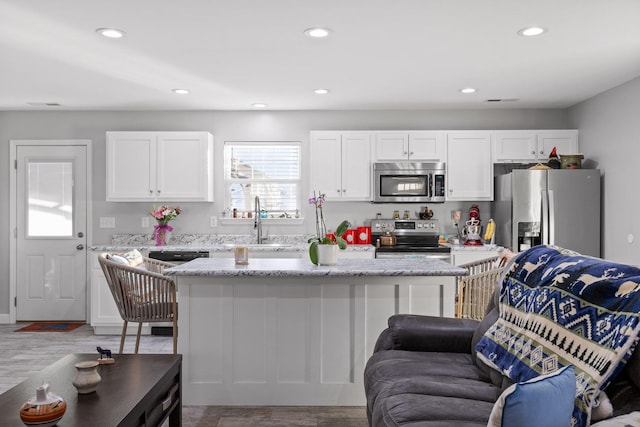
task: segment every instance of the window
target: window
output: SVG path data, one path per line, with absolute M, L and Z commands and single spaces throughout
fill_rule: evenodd
M 27 184 L 28 200 L 27 233 L 28 237 L 69 237 L 73 235 L 73 163 L 57 161 L 28 161 L 28 180 Z
M 224 166 L 225 208 L 231 210 L 236 209 L 238 213 L 246 215 L 254 210 L 254 201 L 256 196 L 260 197 L 261 208 L 265 211 L 269 218 L 290 218 L 297 217 L 300 211 L 301 164 L 301 144 L 297 142 L 225 142 L 224 151 Z

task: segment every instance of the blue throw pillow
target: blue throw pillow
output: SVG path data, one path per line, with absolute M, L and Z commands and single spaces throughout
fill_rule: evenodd
M 550 374 L 539 376 L 525 382 L 512 385 L 504 391 L 494 405 L 487 427 L 570 427 L 576 392 L 576 381 L 574 368 L 570 365 Z

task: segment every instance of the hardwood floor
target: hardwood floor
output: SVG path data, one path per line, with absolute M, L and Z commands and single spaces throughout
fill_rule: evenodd
M 111 349 L 115 354 L 119 347 L 119 336 L 96 336 L 87 324 L 71 332 L 13 332 L 26 324 L 0 325 L 0 394 L 23 381 L 29 376 L 69 353 L 95 353 L 97 346 Z M 183 427 L 308 427 L 364 427 L 368 426 L 364 407 L 298 407 L 294 406 L 278 407 L 231 407 L 209 406 L 184 406 L 183 411 Z M 147 336 L 141 338 L 140 353 L 172 353 L 172 337 Z M 135 337 L 127 337 L 124 352 L 132 353 L 134 349 Z

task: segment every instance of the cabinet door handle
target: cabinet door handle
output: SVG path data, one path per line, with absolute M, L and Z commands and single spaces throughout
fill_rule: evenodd
M 338 194 L 339 193 L 342 191 L 339 189 L 336 190 Z
M 544 150 L 542 150 L 541 149 L 540 154 L 544 154 Z
M 409 153 L 405 151 L 404 150 L 403 155 L 407 155 Z
M 161 190 L 157 190 L 157 194 L 160 194 L 161 192 Z
M 150 196 L 151 195 L 153 194 L 153 190 L 150 189 L 149 192 Z
M 532 150 L 531 153 L 533 156 L 535 154 L 535 150 Z
M 342 191 L 343 193 L 346 192 L 346 189 L 343 189 Z

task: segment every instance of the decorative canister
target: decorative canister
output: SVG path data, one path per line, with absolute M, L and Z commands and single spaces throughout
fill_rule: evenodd
M 347 243 L 348 244 L 355 244 L 356 242 L 356 229 L 349 229 L 341 236 Z
M 79 394 L 88 394 L 96 391 L 97 386 L 102 379 L 97 371 L 98 361 L 86 361 L 82 362 L 79 362 L 74 365 L 78 371 L 72 381 L 72 383 L 77 389 Z
M 21 406 L 20 413 L 20 417 L 24 424 L 28 426 L 33 426 L 48 427 L 56 425 L 63 416 L 67 407 L 66 401 L 61 397 L 49 392 L 49 384 L 44 384 L 36 389 L 36 396 L 30 399 Z
M 357 236 L 356 242 L 359 244 L 371 244 L 371 227 L 369 226 L 361 226 L 357 227 Z

